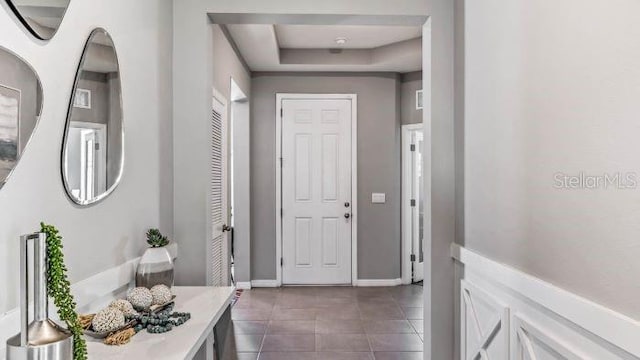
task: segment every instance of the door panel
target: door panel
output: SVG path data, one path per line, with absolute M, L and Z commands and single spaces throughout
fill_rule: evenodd
M 345 203 L 351 203 L 351 99 L 282 99 L 282 222 L 283 284 L 351 284 L 351 222 L 350 207 L 345 207 Z
M 424 254 L 423 250 L 424 234 L 424 219 L 423 221 L 424 210 L 423 191 L 424 187 L 422 166 L 423 162 L 422 156 L 423 152 L 423 131 L 420 129 L 412 132 L 412 143 L 415 148 L 412 159 L 412 197 L 416 203 L 412 210 L 412 251 L 416 259 L 413 264 L 413 282 L 423 281 L 424 277 Z
M 211 230 L 211 239 L 207 250 L 209 266 L 207 274 L 207 281 L 209 285 L 218 286 L 227 286 L 230 281 L 230 258 L 228 233 L 224 230 L 229 222 L 228 193 L 227 175 L 228 171 L 227 151 L 228 141 L 226 102 L 220 98 L 214 97 L 212 106 L 211 119 L 210 182 L 210 202 L 209 206 Z
M 295 218 L 295 240 L 296 266 L 307 267 L 312 265 L 311 255 L 312 247 L 312 218 Z

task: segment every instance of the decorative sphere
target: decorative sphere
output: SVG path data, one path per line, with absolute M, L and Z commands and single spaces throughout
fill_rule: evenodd
M 163 284 L 159 284 L 152 287 L 150 291 L 152 295 L 152 305 L 160 305 L 164 304 L 168 302 L 172 299 L 172 295 L 171 291 L 169 287 Z
M 125 325 L 125 318 L 123 313 L 119 310 L 115 308 L 111 307 L 107 307 L 99 312 L 93 317 L 92 322 L 92 326 L 95 331 L 100 333 L 113 331 L 118 329 Z
M 115 308 L 121 311 L 125 316 L 130 316 L 139 314 L 135 310 L 130 302 L 124 299 L 117 299 L 119 300 L 115 300 L 108 306 L 114 308 Z
M 130 290 L 127 294 L 127 299 L 135 309 L 140 310 L 146 310 L 152 305 L 153 297 L 150 290 L 146 288 L 142 287 L 138 287 Z

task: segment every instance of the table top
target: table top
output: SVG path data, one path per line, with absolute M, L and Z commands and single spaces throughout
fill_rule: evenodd
M 161 334 L 151 334 L 144 330 L 135 335 L 128 344 L 120 346 L 109 346 L 96 339 L 87 337 L 88 354 L 89 359 L 191 359 L 202 345 L 229 304 L 234 292 L 234 287 L 187 287 L 173 286 L 172 291 L 176 297 L 176 303 L 174 311 L 191 313 L 191 319 L 184 324 L 175 328 L 171 331 Z

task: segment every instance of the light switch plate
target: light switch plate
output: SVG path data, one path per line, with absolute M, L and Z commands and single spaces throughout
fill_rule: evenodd
M 386 194 L 384 193 L 372 193 L 372 195 L 371 199 L 372 203 L 385 203 L 386 201 Z

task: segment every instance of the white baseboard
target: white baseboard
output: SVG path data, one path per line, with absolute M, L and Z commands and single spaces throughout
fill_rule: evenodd
M 397 286 L 402 285 L 402 278 L 397 278 L 395 279 L 358 279 L 355 286 L 362 287 L 378 287 Z
M 277 280 L 252 280 L 251 283 L 251 287 L 273 288 L 281 286 L 278 284 Z
M 510 359 L 521 358 L 516 354 L 527 354 L 527 358 L 547 358 L 550 350 L 559 358 L 576 359 L 640 359 L 640 322 L 528 274 L 492 260 L 465 248 L 454 244 L 451 249 L 452 257 L 464 265 L 464 276 L 460 282 L 461 304 L 460 345 L 463 358 L 475 358 L 479 350 L 478 339 L 467 341 L 466 336 L 477 334 L 478 327 L 485 329 L 497 329 L 490 341 L 482 346 L 491 358 L 504 358 L 504 351 L 510 351 Z M 490 319 L 490 323 L 479 324 L 477 319 Z M 474 328 L 466 330 L 466 326 Z
M 235 285 L 237 289 L 247 290 L 252 288 L 252 285 L 250 281 L 246 281 L 248 282 L 236 282 Z

